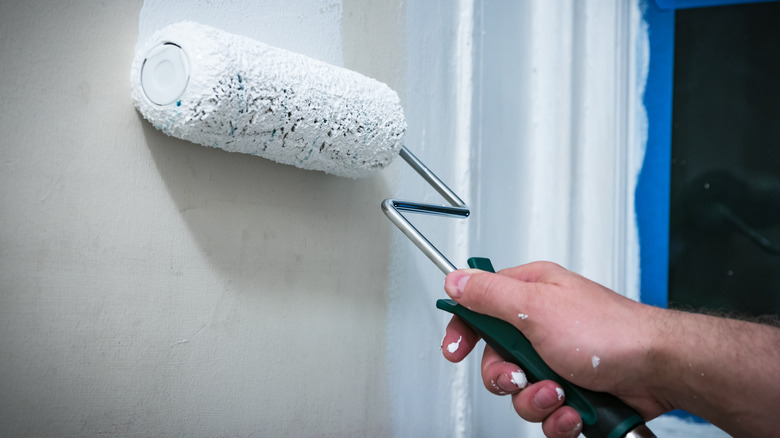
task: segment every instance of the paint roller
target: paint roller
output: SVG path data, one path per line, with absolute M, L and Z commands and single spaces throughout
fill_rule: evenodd
M 406 123 L 398 95 L 386 85 L 352 71 L 193 22 L 182 22 L 167 26 L 154 34 L 136 54 L 131 67 L 132 98 L 138 111 L 157 129 L 171 136 L 210 147 L 259 156 L 281 163 L 340 176 L 355 178 L 370 176 L 386 167 L 399 155 L 450 204 L 437 205 L 391 199 L 383 200 L 381 207 L 390 220 L 445 274 L 457 268 L 412 225 L 402 213 L 416 213 L 462 218 L 470 216 L 467 205 L 403 145 Z M 507 322 L 469 311 L 450 300 L 439 300 L 436 306 L 463 318 L 495 349 L 507 359 L 523 367 L 530 381 L 553 379 L 563 387 L 569 404 L 579 411 L 584 423 L 583 432 L 587 437 L 654 437 L 637 413 L 611 395 L 591 392 L 575 386 L 556 374 L 545 364 L 522 334 Z M 474 258 L 469 260 L 470 267 L 493 271 L 488 259 Z

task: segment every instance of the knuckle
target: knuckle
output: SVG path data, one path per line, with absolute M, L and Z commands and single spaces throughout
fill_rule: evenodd
M 543 270 L 558 270 L 563 268 L 558 264 L 554 262 L 548 261 L 534 261 L 536 262 L 532 262 L 528 265 L 532 265 Z

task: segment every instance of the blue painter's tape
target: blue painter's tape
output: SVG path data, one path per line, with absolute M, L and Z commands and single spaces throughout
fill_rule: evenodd
M 661 10 L 653 1 L 643 1 L 644 20 L 648 23 L 650 50 L 649 72 L 643 101 L 648 117 L 648 135 L 644 161 L 638 180 L 636 191 L 636 210 L 639 234 L 641 267 L 640 282 L 640 297 L 642 302 L 657 306 L 666 307 L 668 303 L 668 265 L 671 155 L 672 98 L 674 47 L 674 11 Z

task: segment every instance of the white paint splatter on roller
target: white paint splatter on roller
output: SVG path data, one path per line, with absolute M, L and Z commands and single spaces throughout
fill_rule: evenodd
M 515 372 L 511 372 L 511 377 L 510 381 L 514 384 L 519 388 L 521 388 L 521 389 L 526 387 L 528 382 L 527 379 L 526 375 L 520 370 L 519 370 Z
M 600 358 L 599 357 L 594 355 L 591 359 L 592 365 L 594 369 L 599 366 L 600 362 Z
M 450 343 L 447 347 L 447 349 L 450 353 L 454 353 L 458 350 L 460 342 L 462 341 L 462 336 L 455 342 Z
M 397 156 L 403 142 L 406 124 L 398 95 L 384 84 L 355 72 L 197 23 L 183 22 L 168 26 L 154 34 L 141 51 L 136 53 L 131 70 L 132 96 L 139 112 L 159 130 L 174 137 L 229 151 L 256 155 L 282 163 L 348 177 L 368 176 L 385 167 Z M 184 73 L 175 74 L 168 59 L 159 62 L 150 53 L 166 44 L 176 44 L 166 48 L 175 53 L 173 65 L 181 58 L 177 46 L 184 52 Z M 152 89 L 162 90 L 163 100 L 150 99 Z M 144 70 L 147 56 L 154 61 Z

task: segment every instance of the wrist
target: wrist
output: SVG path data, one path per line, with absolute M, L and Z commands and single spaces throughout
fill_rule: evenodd
M 752 323 L 700 314 L 661 309 L 668 314 L 659 319 L 658 335 L 653 347 L 653 377 L 658 384 L 654 390 L 657 397 L 669 410 L 680 409 L 716 423 L 724 420 L 718 417 L 737 417 L 741 404 L 735 402 L 744 390 L 746 382 L 732 377 L 735 372 L 749 373 L 756 350 L 748 347 L 760 331 Z
M 687 315 L 678 311 L 653 307 L 650 312 L 651 317 L 648 336 L 650 340 L 647 357 L 648 357 L 644 378 L 649 386 L 647 390 L 665 411 L 680 409 L 679 395 L 685 391 L 680 386 L 681 381 L 680 377 L 684 371 L 681 366 L 680 359 L 685 349 L 690 348 L 684 340 L 685 327 L 687 323 L 685 320 Z

